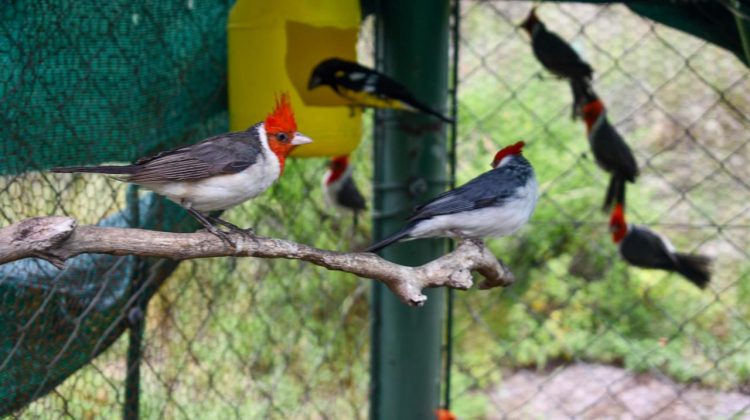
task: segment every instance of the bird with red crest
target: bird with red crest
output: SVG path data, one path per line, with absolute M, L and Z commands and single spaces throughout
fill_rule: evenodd
M 526 224 L 533 213 L 537 199 L 537 183 L 532 166 L 522 153 L 525 143 L 521 141 L 497 151 L 491 164 L 492 170 L 485 172 L 462 186 L 446 192 L 417 207 L 404 228 L 383 240 L 369 247 L 368 251 L 374 252 L 399 241 L 423 238 L 444 237 L 480 239 L 491 237 L 502 237 L 512 234 Z
M 322 183 L 324 193 L 327 204 L 339 211 L 352 213 L 354 218 L 354 226 L 356 227 L 358 223 L 358 213 L 367 209 L 366 201 L 353 179 L 353 168 L 350 163 L 350 155 L 344 155 L 335 157 L 330 160 L 328 169 L 323 176 Z
M 626 223 L 623 205 L 618 204 L 614 207 L 610 220 L 610 230 L 614 241 L 618 246 L 619 253 L 624 260 L 630 264 L 641 268 L 658 269 L 678 273 L 699 288 L 704 289 L 709 282 L 711 277 L 710 267 L 711 259 L 703 255 L 682 253 L 678 252 L 667 238 L 643 226 L 634 225 Z
M 73 173 L 93 173 L 117 175 L 124 181 L 142 186 L 168 198 L 183 207 L 192 215 L 210 232 L 231 243 L 226 233 L 218 228 L 217 224 L 236 231 L 249 232 L 218 217 L 211 216 L 207 212 L 229 209 L 257 196 L 269 188 L 283 173 L 286 158 L 294 148 L 313 141 L 297 131 L 297 126 L 289 95 L 285 93 L 277 98 L 273 111 L 262 121 L 244 131 L 222 134 L 208 138 L 195 144 L 177 148 L 139 159 L 134 164 L 121 166 L 73 167 L 54 168 L 52 172 Z

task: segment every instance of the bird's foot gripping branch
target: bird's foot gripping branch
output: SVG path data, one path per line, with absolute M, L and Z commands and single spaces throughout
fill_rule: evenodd
M 486 278 L 478 287 L 484 289 L 510 285 L 514 280 L 512 272 L 489 251 L 481 241 L 463 240 L 454 251 L 419 267 L 406 267 L 385 260 L 374 254 L 364 252 L 346 253 L 323 250 L 289 241 L 263 237 L 251 237 L 237 233 L 229 234 L 237 246 L 233 247 L 208 232 L 174 233 L 137 229 L 79 226 L 75 220 L 69 217 L 52 216 L 31 218 L 0 229 L 0 264 L 31 257 L 42 258 L 62 269 L 66 260 L 79 254 L 96 253 L 170 258 L 175 260 L 227 256 L 243 256 L 263 258 L 278 258 L 302 260 L 328 269 L 348 272 L 364 278 L 371 278 L 382 282 L 405 303 L 414 306 L 422 306 L 426 299 L 421 290 L 432 287 L 448 287 L 468 290 L 472 285 L 472 270 Z

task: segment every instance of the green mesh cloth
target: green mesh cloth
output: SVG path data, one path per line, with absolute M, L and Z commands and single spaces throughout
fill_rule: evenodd
M 23 174 L 62 165 L 95 164 L 110 161 L 130 161 L 139 156 L 226 130 L 226 17 L 232 2 L 193 0 L 168 1 L 16 0 L 0 7 L 0 119 L 0 176 L 23 180 Z M 75 258 L 63 272 L 40 260 L 27 260 L 0 266 L 0 408 L 2 416 L 45 394 L 108 347 L 126 328 L 136 258 L 91 255 Z M 635 12 L 693 34 L 732 51 L 746 62 L 734 16 L 715 1 L 684 2 L 644 0 L 624 2 Z M 185 213 L 161 199 L 149 196 L 99 223 L 111 226 L 140 226 L 178 231 L 194 229 L 194 223 L 183 222 Z M 157 272 L 145 295 L 149 297 L 177 265 L 168 261 L 152 271 L 154 261 L 146 261 L 146 272 Z M 140 220 L 132 222 L 133 208 L 139 208 Z
M 16 218 L 50 214 L 70 214 L 75 217 L 86 212 L 102 212 L 101 226 L 138 226 L 174 231 L 194 230 L 195 224 L 176 206 L 153 195 L 131 200 L 127 209 L 111 209 L 113 197 L 103 196 L 91 201 L 89 209 L 79 209 L 63 201 L 40 204 L 37 185 L 56 192 L 60 185 L 47 179 L 44 171 L 52 166 L 87 165 L 115 161 L 130 161 L 144 154 L 196 140 L 226 129 L 226 18 L 232 2 L 191 0 L 167 1 L 20 0 L 6 3 L 0 10 L 0 117 L 0 171 L 5 189 L 17 184 L 30 204 L 21 214 L 2 214 L 2 225 L 10 224 Z M 72 258 L 63 272 L 44 261 L 31 259 L 0 266 L 0 407 L 0 417 L 45 394 L 108 347 L 127 327 L 127 312 L 133 300 L 136 258 L 88 255 Z M 148 261 L 143 272 L 151 275 L 152 283 L 143 292 L 148 298 L 175 268 L 177 263 Z
M 750 8 L 745 0 L 734 2 L 734 0 L 635 0 L 623 1 L 598 0 L 545 0 L 553 2 L 612 3 L 623 3 L 634 12 L 660 23 L 685 32 L 714 44 L 731 52 L 746 65 L 750 65 L 750 59 L 744 52 L 741 31 L 750 31 L 747 21 L 743 20 L 744 28 L 740 28 L 733 12 L 727 6 L 733 3 L 734 11 L 744 16 L 750 13 Z

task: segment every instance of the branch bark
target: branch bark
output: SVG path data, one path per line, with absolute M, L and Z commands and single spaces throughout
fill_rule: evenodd
M 364 278 L 371 278 L 382 282 L 405 303 L 414 306 L 422 306 L 427 298 L 422 293 L 423 288 L 440 287 L 467 289 L 472 286 L 472 271 L 476 271 L 486 278 L 478 287 L 485 289 L 509 285 L 515 280 L 512 272 L 488 250 L 482 241 L 463 240 L 454 251 L 419 267 L 402 266 L 388 261 L 372 253 L 353 252 L 349 253 L 323 250 L 286 240 L 233 233 L 229 235 L 237 246 L 232 247 L 208 232 L 176 233 L 137 229 L 113 228 L 93 226 L 81 226 L 71 217 L 52 216 L 31 218 L 0 229 L 0 264 L 31 257 L 42 258 L 63 269 L 66 260 L 77 255 L 88 253 L 158 257 L 178 260 L 224 256 L 295 259 L 305 261 L 332 270 L 348 272 Z

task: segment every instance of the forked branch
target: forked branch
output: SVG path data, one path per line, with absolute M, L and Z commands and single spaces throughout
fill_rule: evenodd
M 323 250 L 286 240 L 232 233 L 230 237 L 237 245 L 233 247 L 208 232 L 175 233 L 137 229 L 79 226 L 73 218 L 54 216 L 27 219 L 0 230 L 0 264 L 31 257 L 42 258 L 63 269 L 65 260 L 80 254 L 93 253 L 171 258 L 177 260 L 225 256 L 293 259 L 305 261 L 332 270 L 348 272 L 364 278 L 371 278 L 382 282 L 405 303 L 414 306 L 422 306 L 427 298 L 421 293 L 424 288 L 445 287 L 468 290 L 472 285 L 472 271 L 476 271 L 486 278 L 479 287 L 483 289 L 510 285 L 514 280 L 513 274 L 503 263 L 496 259 L 481 241 L 463 240 L 453 252 L 421 266 L 409 267 L 390 262 L 374 254 L 358 252 L 348 253 Z

